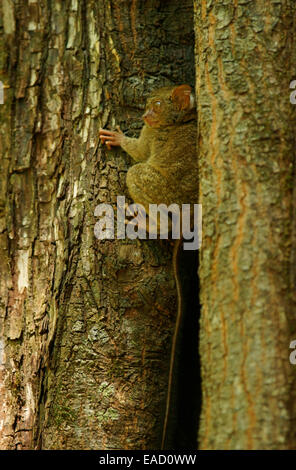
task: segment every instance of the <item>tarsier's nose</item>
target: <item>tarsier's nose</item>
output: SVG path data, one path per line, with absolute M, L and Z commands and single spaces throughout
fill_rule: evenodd
M 142 118 L 144 119 L 152 115 L 152 111 L 151 110 L 147 110 L 143 115 Z

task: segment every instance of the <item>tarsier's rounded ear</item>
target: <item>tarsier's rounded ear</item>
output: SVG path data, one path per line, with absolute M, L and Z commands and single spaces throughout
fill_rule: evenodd
M 190 97 L 192 89 L 189 85 L 184 84 L 177 87 L 173 90 L 172 95 L 172 101 L 176 104 L 180 111 L 183 110 L 189 109 L 191 106 L 191 102 Z

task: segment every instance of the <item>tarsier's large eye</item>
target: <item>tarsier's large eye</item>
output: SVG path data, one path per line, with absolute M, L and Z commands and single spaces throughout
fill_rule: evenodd
M 158 110 L 159 109 L 161 105 L 161 101 L 155 101 L 153 104 L 153 108 L 156 110 Z

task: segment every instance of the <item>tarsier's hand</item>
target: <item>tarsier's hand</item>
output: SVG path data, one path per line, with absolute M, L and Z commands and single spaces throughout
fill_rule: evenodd
M 99 132 L 99 139 L 100 137 L 102 143 L 104 144 L 105 143 L 109 151 L 113 146 L 121 146 L 124 136 L 123 132 L 120 129 L 118 125 L 117 128 L 116 126 L 117 131 L 111 131 L 104 129 L 100 129 Z

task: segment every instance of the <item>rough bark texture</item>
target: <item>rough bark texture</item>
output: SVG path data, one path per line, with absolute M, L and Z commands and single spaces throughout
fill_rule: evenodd
M 292 189 L 295 167 L 295 108 L 289 102 L 289 83 L 295 76 L 295 54 L 296 46 L 295 23 L 296 6 L 294 0 L 220 0 L 216 1 L 194 0 L 197 53 L 196 91 L 198 98 L 199 125 L 200 201 L 203 206 L 203 243 L 200 262 L 201 303 L 202 307 L 200 349 L 202 364 L 203 403 L 200 430 L 200 448 L 205 449 L 280 449 L 295 448 L 295 367 L 289 363 L 289 341 L 295 338 L 295 304 L 292 296 L 295 285 L 295 208 L 292 212 Z
M 125 176 L 129 161 L 121 151 L 107 152 L 98 146 L 98 127 L 119 125 L 131 135 L 136 135 L 141 126 L 140 118 L 147 93 L 153 88 L 172 83 L 194 83 L 192 1 L 78 0 L 2 0 L 0 30 L 1 50 L 0 63 L 1 79 L 6 86 L 4 104 L 0 106 L 1 160 L 0 198 L 1 216 L 0 236 L 1 266 L 1 377 L 0 449 L 138 449 L 159 447 L 166 389 L 171 335 L 175 317 L 175 290 L 170 261 L 171 250 L 165 242 L 97 241 L 94 236 L 94 209 L 99 202 L 116 203 L 116 196 L 126 194 Z

